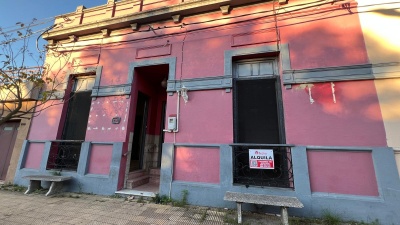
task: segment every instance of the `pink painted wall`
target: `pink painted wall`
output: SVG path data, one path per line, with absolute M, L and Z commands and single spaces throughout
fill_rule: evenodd
M 233 143 L 233 130 L 232 97 L 232 93 L 226 93 L 224 89 L 220 90 L 194 91 L 188 91 L 189 101 L 185 104 L 182 98 L 180 101 L 180 112 L 179 131 L 176 135 L 176 142 L 181 143 Z M 172 114 L 176 114 L 177 95 L 175 94 L 172 96 L 168 96 L 167 116 Z M 166 133 L 166 142 L 173 142 L 173 134 L 169 133 Z
M 54 105 L 43 111 L 32 119 L 30 130 L 28 136 L 28 140 L 53 140 L 57 139 L 57 135 L 60 121 L 63 104 Z M 59 101 L 54 101 L 54 103 L 59 103 Z M 51 104 L 50 101 L 47 105 Z
M 307 152 L 311 190 L 313 192 L 319 192 L 369 196 L 379 196 L 375 172 L 371 152 L 338 151 L 320 151 L 308 150 Z
M 29 146 L 27 150 L 26 160 L 25 163 L 24 168 L 36 169 L 40 169 L 40 165 L 41 163 L 44 150 L 44 143 L 29 143 Z
M 186 79 L 204 77 L 219 76 L 223 75 L 223 63 L 224 58 L 223 51 L 230 48 L 230 43 L 229 39 L 225 37 L 219 38 L 205 39 L 201 39 L 195 35 L 188 35 L 184 47 L 184 52 L 183 59 L 184 63 L 182 69 L 182 77 Z M 181 69 L 179 66 L 177 69 L 177 79 L 181 78 Z M 220 54 L 215 54 L 216 52 L 220 52 Z M 199 56 L 201 56 L 201 60 L 199 60 Z M 214 51 L 210 51 L 211 48 Z
M 127 128 L 128 120 L 128 116 L 130 104 L 130 99 L 128 99 L 124 96 L 112 96 L 108 97 L 97 98 L 96 100 L 92 100 L 91 105 L 90 113 L 89 114 L 88 125 L 85 139 L 88 141 L 119 142 L 124 142 L 126 137 Z M 119 124 L 112 124 L 112 117 L 121 117 L 121 120 Z
M 110 166 L 112 158 L 112 155 L 113 145 L 96 145 L 96 144 L 91 146 L 89 161 L 88 171 L 86 171 L 90 174 L 101 174 L 108 175 L 110 171 Z
M 368 62 L 368 57 L 360 24 L 359 18 L 357 14 L 349 14 L 346 9 L 341 9 L 341 5 L 332 5 L 331 7 L 327 6 L 303 11 L 303 13 L 293 14 L 294 19 L 288 18 L 279 22 L 279 26 L 283 26 L 280 30 L 280 35 L 283 43 L 289 43 L 291 63 L 292 69 L 300 69 L 322 67 L 364 64 Z M 310 14 L 319 12 L 321 10 L 332 10 L 328 16 L 308 16 Z M 330 19 L 322 19 L 328 17 Z M 296 4 L 300 3 L 298 0 Z
M 155 36 L 153 32 L 134 32 L 130 29 L 115 31 L 118 35 L 100 40 L 103 48 L 75 54 L 71 60 L 82 59 L 81 67 L 103 65 L 101 86 L 126 84 L 129 73 L 129 64 L 134 61 L 170 57 L 176 57 L 175 79 L 186 79 L 224 75 L 224 51 L 234 49 L 258 47 L 266 45 L 276 46 L 274 32 L 267 32 L 276 25 L 272 17 L 251 21 L 246 24 L 234 24 L 226 26 L 218 26 L 231 22 L 236 22 L 246 19 L 241 17 L 234 19 L 220 20 L 210 23 L 157 30 L 159 36 L 176 32 L 181 34 L 161 37 Z M 336 98 L 337 103 L 333 103 L 330 85 L 321 83 L 315 84 L 311 87 L 315 103 L 309 103 L 308 89 L 296 84 L 291 90 L 282 89 L 287 143 L 301 145 L 386 146 L 384 127 L 374 84 L 370 81 L 358 81 L 356 82 L 335 82 Z M 297 14 L 281 17 L 278 23 L 280 27 L 280 42 L 289 46 L 292 69 L 297 69 L 362 64 L 368 61 L 357 14 L 335 17 L 348 11 L 342 9 L 330 13 L 331 19 L 318 19 L 307 17 L 294 18 Z M 222 90 L 205 90 L 203 91 L 189 91 L 189 102 L 185 104 L 181 99 L 179 129 L 175 141 L 183 143 L 233 143 L 233 95 Z M 163 97 L 148 83 L 143 81 L 141 77 L 147 75 L 138 73 L 135 77 L 130 98 L 122 96 L 112 97 L 100 97 L 93 101 L 86 137 L 86 141 L 119 141 L 124 142 L 123 152 L 127 152 L 129 132 L 133 131 L 138 89 L 150 96 L 159 96 L 159 100 L 151 100 L 150 118 L 160 114 L 160 101 L 167 99 L 167 116 L 176 114 L 177 95 Z M 30 139 L 54 139 L 59 127 L 62 106 L 58 106 L 33 119 Z M 184 148 L 177 150 L 176 172 L 178 171 L 177 179 L 190 180 L 186 161 L 189 156 L 200 154 L 210 150 Z M 258 12 L 272 9 L 270 2 L 247 8 L 234 8 L 229 16 L 233 16 L 254 13 L 245 18 L 251 19 L 259 16 Z M 83 23 L 112 17 L 109 6 L 98 8 L 104 15 L 93 13 L 84 15 Z M 196 22 L 220 18 L 222 13 L 218 12 L 184 18 L 185 22 Z M 132 4 L 130 8 L 120 1 L 114 16 L 125 14 L 129 10 L 138 9 Z M 159 135 L 160 125 L 149 119 L 147 134 Z M 146 5 L 142 10 L 178 3 L 173 0 L 166 2 Z M 126 158 L 121 161 L 119 187 L 123 186 Z M 177 25 L 170 21 L 154 22 L 153 27 L 173 26 Z M 174 143 L 174 135 L 168 132 L 165 136 L 165 142 Z M 115 116 L 121 116 L 122 120 L 118 125 L 111 124 L 111 119 Z M 315 12 L 320 9 L 313 9 L 304 13 Z M 206 158 L 199 157 L 199 161 L 206 162 Z M 211 29 L 206 30 L 192 31 L 207 27 Z M 194 162 L 195 168 L 204 168 Z M 217 182 L 213 177 L 207 181 Z M 292 1 L 297 4 L 304 1 Z M 331 9 L 341 8 L 335 5 Z M 118 45 L 106 45 L 114 42 Z M 100 54 L 97 60 L 95 54 Z M 43 125 L 48 125 L 43 131 Z M 214 166 L 220 163 L 215 161 Z M 194 180 L 203 179 L 199 177 Z
M 333 102 L 332 92 L 330 83 L 319 83 L 315 84 L 311 87 L 312 98 L 316 101 L 312 104 L 310 103 L 308 89 L 303 86 L 295 85 L 291 90 L 283 90 L 286 132 L 287 143 L 301 145 L 356 146 L 386 146 L 385 132 L 378 100 L 375 89 L 374 82 L 370 80 L 364 81 L 334 82 L 335 86 L 336 103 Z
M 100 84 L 102 86 L 123 84 L 127 82 L 128 78 L 129 63 L 134 60 L 135 48 L 132 46 L 124 46 L 124 48 L 115 48 L 106 50 L 102 49 L 99 62 L 99 65 L 104 65 L 103 67 L 101 79 Z M 113 66 L 107 66 L 111 64 Z
M 174 172 L 173 179 L 175 180 L 192 182 L 211 183 L 219 184 L 220 180 L 220 154 L 218 148 L 198 148 L 178 147 L 175 149 Z

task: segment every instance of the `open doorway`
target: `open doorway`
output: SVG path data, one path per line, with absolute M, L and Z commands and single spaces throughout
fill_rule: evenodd
M 143 169 L 143 163 L 144 153 L 146 134 L 147 123 L 148 111 L 148 107 L 149 97 L 141 92 L 138 92 L 135 120 L 133 140 L 132 143 L 132 150 L 130 168 L 130 172 L 137 170 Z
M 167 63 L 162 65 L 146 66 L 135 68 L 132 90 L 132 98 L 133 110 L 131 111 L 130 120 L 132 137 L 131 142 L 131 152 L 127 168 L 126 181 L 125 185 L 126 189 L 145 191 L 158 192 L 159 184 L 159 178 L 161 163 L 162 145 L 164 141 L 164 132 L 163 132 L 165 120 L 165 110 L 167 97 L 166 86 L 161 84 L 165 84 L 168 78 L 169 66 Z

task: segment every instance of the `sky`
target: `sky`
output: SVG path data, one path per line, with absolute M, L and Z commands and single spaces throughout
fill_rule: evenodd
M 38 23 L 44 23 L 39 26 L 34 27 L 32 31 L 38 31 L 50 26 L 54 23 L 54 17 L 58 15 L 74 12 L 78 6 L 83 5 L 87 8 L 106 4 L 108 0 L 0 0 L 0 27 L 5 31 L 14 30 L 12 29 L 18 28 L 16 24 L 17 22 L 21 22 L 25 24 L 29 24 L 33 18 L 36 18 Z M 32 43 L 29 48 L 33 53 L 37 50 L 35 44 Z M 27 66 L 36 66 L 36 64 L 32 61 L 28 61 Z M 47 42 L 41 41 L 39 45 L 41 46 Z M 21 45 L 19 44 L 15 44 L 15 48 Z M 32 39 L 36 40 L 37 35 Z M 2 40 L 0 36 L 0 43 Z M 2 59 L 0 55 L 0 62 Z M 0 49 L 0 54 L 2 53 Z
M 72 12 L 76 10 L 77 6 L 83 5 L 87 8 L 106 4 L 108 0 L 0 0 L 0 27 L 13 26 L 17 22 L 29 22 L 32 18 L 41 19 L 52 17 L 62 14 Z

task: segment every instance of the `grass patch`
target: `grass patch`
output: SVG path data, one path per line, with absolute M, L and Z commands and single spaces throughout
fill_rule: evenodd
M 3 190 L 15 192 L 24 192 L 28 189 L 25 187 L 9 183 L 7 184 L 3 184 L 5 185 L 0 186 L 0 190 Z
M 123 196 L 118 194 L 114 194 L 109 196 L 111 198 L 117 198 L 115 199 L 123 198 Z
M 188 205 L 187 200 L 188 194 L 188 190 L 184 190 L 180 193 L 182 194 L 182 199 L 178 201 L 172 201 L 172 205 L 174 206 L 181 207 L 186 207 L 184 206 Z
M 61 170 L 50 170 L 49 173 L 54 176 L 61 176 Z
M 145 203 L 144 198 L 143 200 L 143 196 L 140 196 L 137 201 L 137 203 Z
M 309 224 L 307 225 L 316 224 L 322 224 L 321 220 L 320 219 L 310 218 L 291 217 L 289 219 L 289 223 L 292 225 L 300 225 Z
M 48 190 L 49 189 L 45 189 L 41 187 L 40 187 L 33 192 L 35 194 L 45 194 Z
M 201 213 L 200 222 L 204 222 L 206 220 L 207 214 L 208 209 L 206 209 Z
M 322 220 L 323 224 L 328 225 L 340 225 L 342 221 L 341 220 L 339 216 L 332 213 L 326 210 L 323 213 Z
M 187 190 L 183 190 L 181 193 L 182 198 L 180 199 L 182 200 L 175 200 L 165 195 L 160 196 L 158 193 L 155 197 L 153 197 L 151 201 L 156 204 L 171 205 L 178 207 L 184 207 L 188 205 L 188 203 L 187 201 L 189 192 Z
M 362 222 L 354 221 L 349 221 L 348 224 L 353 225 L 379 225 L 381 224 L 378 219 L 375 219 L 375 220 L 371 222 L 367 222 L 361 221 Z
M 232 224 L 238 224 L 235 213 L 233 212 L 237 212 L 232 210 L 227 210 L 224 215 L 223 221 L 225 222 L 223 223 Z
M 152 198 L 152 202 L 156 204 L 168 205 L 169 204 L 173 201 L 171 198 L 165 195 L 160 196 L 159 194 L 156 194 L 156 196 Z

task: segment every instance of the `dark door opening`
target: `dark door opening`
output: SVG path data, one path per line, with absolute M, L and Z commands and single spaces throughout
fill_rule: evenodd
M 255 79 L 251 80 L 236 80 L 235 83 L 235 143 L 248 143 L 271 144 L 277 144 L 281 143 L 278 115 L 277 98 L 275 84 L 276 86 L 276 79 Z
M 291 187 L 289 168 L 290 154 L 285 147 L 278 146 L 284 143 L 283 120 L 283 116 L 280 109 L 279 100 L 279 96 L 280 92 L 278 80 L 273 78 L 251 79 L 236 79 L 234 83 L 234 136 L 234 141 L 239 144 L 234 147 L 233 159 L 234 163 L 234 183 L 259 186 L 287 187 Z M 275 169 L 250 169 L 249 162 L 249 149 L 273 149 Z M 252 144 L 267 144 L 264 146 L 250 145 Z
M 6 122 L 0 126 L 0 180 L 5 180 L 10 162 L 11 157 L 15 142 L 18 131 L 19 123 L 21 122 Z
M 85 140 L 86 131 L 91 104 L 91 91 L 83 91 L 81 92 L 73 92 L 71 93 L 65 122 L 64 129 L 62 136 L 62 140 Z
M 92 88 L 94 81 L 94 76 L 81 76 L 73 78 L 73 87 L 66 101 L 68 103 L 64 125 L 60 141 L 52 142 L 49 156 L 47 164 L 47 169 L 54 169 L 76 171 L 78 166 L 82 142 L 85 140 L 86 132 L 89 116 L 92 100 L 91 98 Z
M 136 112 L 134 130 L 132 145 L 131 161 L 130 166 L 130 170 L 128 171 L 133 171 L 143 169 L 143 160 L 145 144 L 147 123 L 149 97 L 141 92 L 138 92 L 138 97 L 137 99 Z

